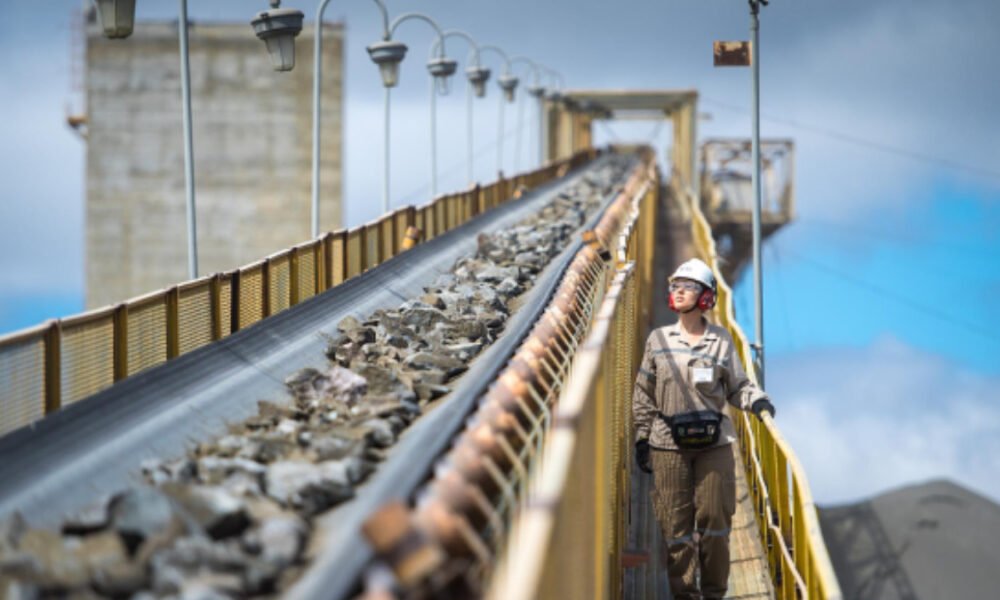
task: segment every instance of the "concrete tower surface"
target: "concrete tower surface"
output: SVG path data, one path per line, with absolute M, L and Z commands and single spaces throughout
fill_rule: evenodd
M 248 22 L 236 24 L 191 23 L 189 36 L 196 203 L 200 276 L 230 270 L 310 238 L 313 45 L 314 27 L 308 24 L 296 40 L 296 68 L 290 72 L 274 72 L 263 44 L 256 38 Z M 179 49 L 177 23 L 138 23 L 132 36 L 125 40 L 107 40 L 94 22 L 88 25 L 86 59 L 86 178 L 86 303 L 89 308 L 111 304 L 184 281 L 187 277 L 187 243 Z M 323 40 L 322 139 L 320 231 L 329 231 L 341 226 L 341 187 L 343 32 L 341 24 L 325 24 Z

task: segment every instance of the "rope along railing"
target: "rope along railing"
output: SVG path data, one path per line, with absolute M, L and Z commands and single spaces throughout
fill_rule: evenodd
M 761 540 L 767 553 L 769 569 L 778 599 L 812 598 L 829 600 L 840 599 L 842 595 L 822 535 L 815 506 L 804 470 L 791 448 L 769 415 L 763 422 L 745 413 L 740 413 L 733 419 L 740 439 L 743 460 Z M 757 378 L 749 342 L 734 316 L 732 290 L 722 277 L 717 260 L 716 246 L 710 227 L 693 194 L 687 190 L 681 191 L 676 185 L 673 192 L 690 207 L 692 215 L 692 230 L 696 253 L 712 267 L 718 281 L 718 299 L 715 315 L 717 323 L 729 330 L 749 375 L 756 384 Z
M 119 380 L 220 339 L 331 288 L 344 281 L 378 265 L 423 240 L 431 240 L 511 198 L 554 179 L 595 158 L 599 151 L 590 149 L 530 172 L 437 198 L 424 205 L 402 207 L 374 221 L 352 229 L 335 231 L 238 269 L 190 281 L 112 306 L 57 320 L 0 337 L 0 435 L 108 387 Z
M 552 426 L 528 484 L 526 501 L 511 526 L 509 538 L 486 594 L 491 599 L 565 598 L 612 599 L 620 596 L 622 575 L 621 558 L 625 543 L 629 496 L 631 410 L 628 401 L 644 340 L 641 334 L 649 326 L 655 217 L 659 185 L 652 165 L 649 179 L 630 200 L 619 234 L 608 240 L 608 246 L 615 249 L 616 266 L 611 284 L 592 319 L 587 336 L 573 358 L 569 376 L 553 410 Z

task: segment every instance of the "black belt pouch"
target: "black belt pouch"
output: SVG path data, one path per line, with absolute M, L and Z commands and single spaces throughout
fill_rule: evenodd
M 711 411 L 695 411 L 671 416 L 660 413 L 660 417 L 664 419 L 670 428 L 672 436 L 678 447 L 682 449 L 695 450 L 702 449 L 714 446 L 718 441 L 720 434 L 723 417 L 722 413 Z

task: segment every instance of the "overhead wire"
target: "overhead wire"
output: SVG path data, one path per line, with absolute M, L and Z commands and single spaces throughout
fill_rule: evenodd
M 803 263 L 834 277 L 875 294 L 883 298 L 892 300 L 913 310 L 962 328 L 982 338 L 1000 344 L 1000 337 L 981 325 L 960 319 L 949 313 L 915 302 L 908 297 L 892 290 L 877 285 L 793 251 L 786 250 L 786 254 L 794 257 Z
M 919 161 L 1000 181 L 1000 172 L 976 165 L 972 165 L 939 156 L 918 152 L 905 148 L 861 137 L 853 134 L 845 133 L 762 112 L 760 117 L 764 120 L 820 135 L 851 144 Z M 750 110 L 746 107 L 702 96 L 702 100 L 707 103 L 722 108 L 742 113 L 749 114 Z

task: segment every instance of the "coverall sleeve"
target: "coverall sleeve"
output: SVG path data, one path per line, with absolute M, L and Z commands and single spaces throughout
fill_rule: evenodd
M 740 357 L 736 352 L 735 345 L 727 335 L 728 348 L 727 353 L 727 368 L 725 369 L 727 400 L 731 405 L 747 412 L 756 400 L 763 398 L 769 398 L 765 392 L 751 382 L 745 371 Z
M 649 438 L 653 421 L 658 412 L 656 402 L 656 371 L 653 359 L 652 334 L 647 340 L 642 360 L 635 381 L 632 398 L 633 425 L 634 425 L 636 441 Z

